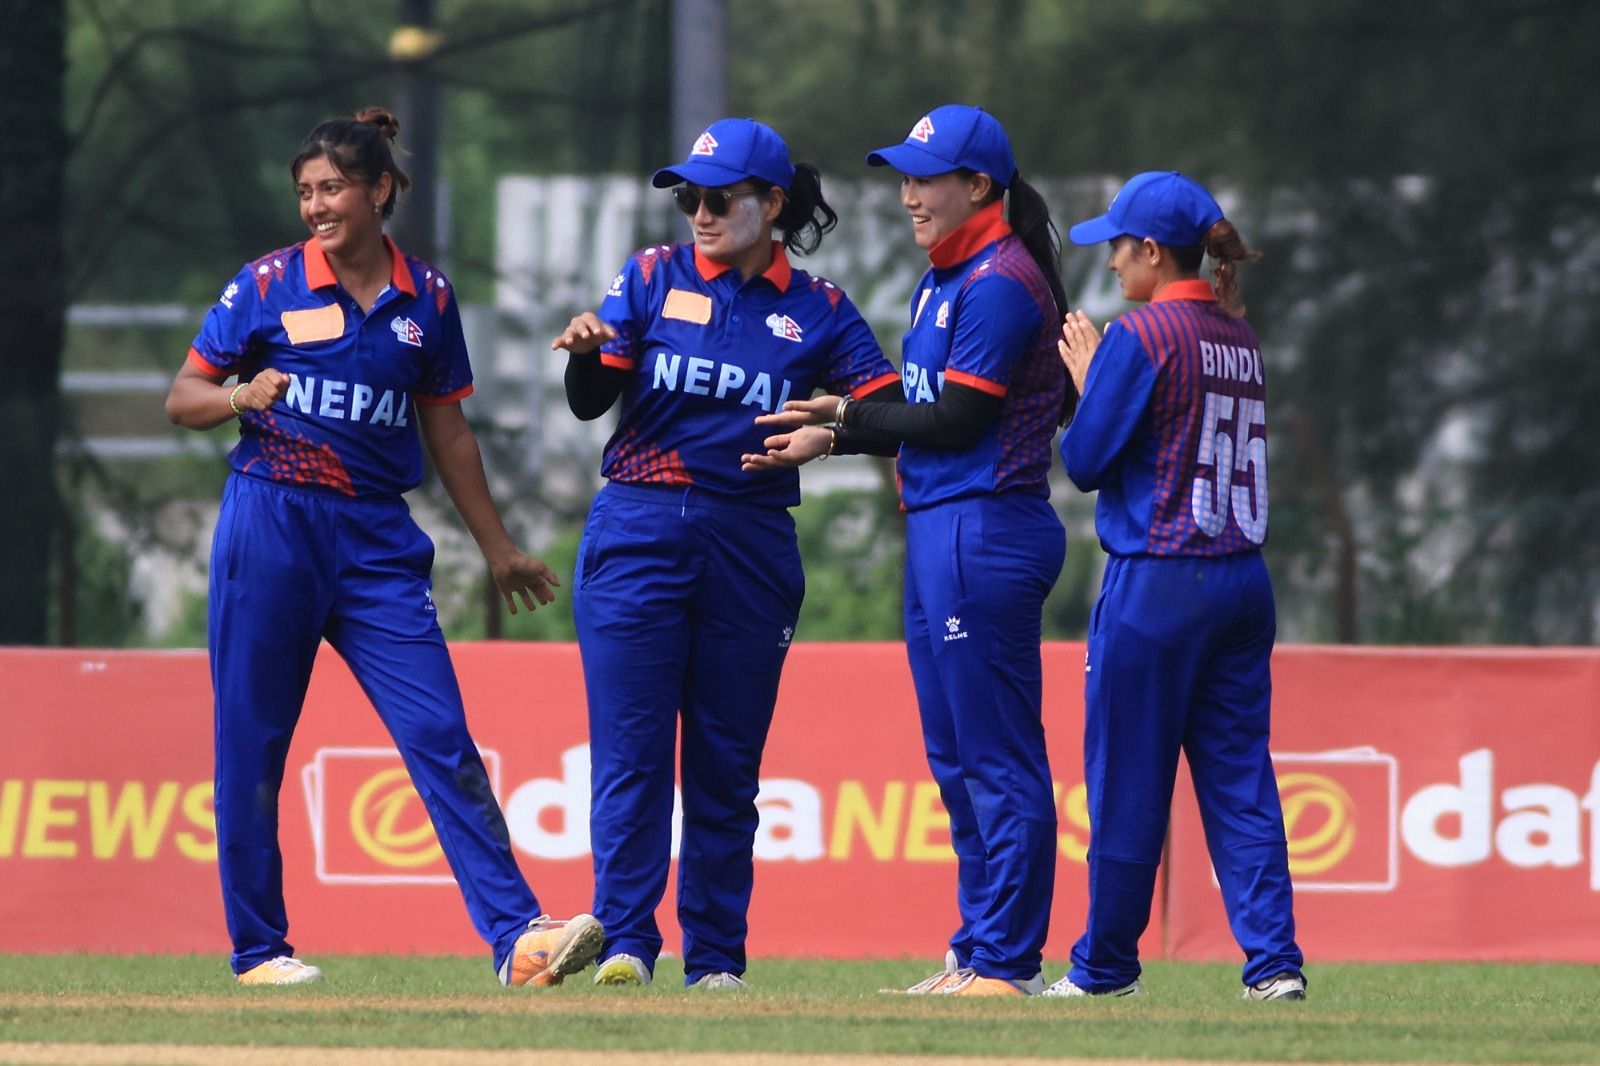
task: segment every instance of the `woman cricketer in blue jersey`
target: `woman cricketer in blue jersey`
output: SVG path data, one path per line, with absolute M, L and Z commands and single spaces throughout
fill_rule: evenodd
M 219 869 L 234 972 L 242 985 L 284 985 L 320 980 L 321 969 L 298 960 L 289 944 L 278 833 L 278 799 L 289 747 L 320 643 L 325 638 L 345 660 L 389 730 L 426 807 L 478 933 L 491 945 L 496 974 L 506 984 L 554 985 L 591 962 L 604 940 L 601 925 L 586 913 L 564 922 L 546 917 L 515 863 L 506 825 L 467 725 L 461 695 L 431 597 L 432 544 L 410 516 L 402 495 L 422 480 L 419 428 L 444 486 L 483 553 L 509 610 L 551 602 L 556 578 L 546 565 L 516 549 L 489 494 L 476 440 L 460 408 L 473 382 L 453 291 L 435 268 L 396 249 L 382 230 L 408 180 L 390 151 L 399 123 L 381 107 L 314 128 L 289 166 L 310 239 L 262 257 L 238 272 L 209 313 L 165 401 L 172 422 L 202 431 L 236 418 L 241 429 L 217 523 L 210 565 L 209 646 L 215 704 L 215 811 Z
M 569 350 L 566 384 L 571 408 L 580 419 L 595 419 L 622 400 L 617 428 L 605 447 L 601 473 L 608 480 L 592 504 L 574 575 L 574 608 L 587 689 L 592 768 L 591 836 L 596 878 L 594 910 L 608 932 L 597 984 L 648 984 L 663 942 L 654 915 L 665 889 L 671 855 L 675 742 L 681 717 L 682 828 L 677 898 L 687 985 L 733 989 L 743 985 L 759 771 L 783 663 L 797 624 L 804 582 L 790 507 L 800 502 L 795 470 L 742 471 L 739 456 L 759 447 L 763 434 L 752 418 L 820 388 L 860 396 L 892 388 L 898 379 L 855 307 L 835 284 L 792 267 L 785 251 L 810 253 L 835 222 L 814 167 L 793 164 L 779 134 L 753 119 L 716 121 L 697 138 L 684 163 L 653 175 L 688 218 L 693 243 L 647 247 L 627 261 L 596 312 L 578 315 L 551 347 Z
M 1140 994 L 1138 940 L 1147 925 L 1181 748 L 1190 766 L 1213 864 L 1234 936 L 1245 952 L 1244 997 L 1251 1000 L 1304 1000 L 1303 957 L 1296 943 L 1283 817 L 1269 752 L 1270 660 L 1276 625 L 1273 591 L 1260 551 L 1268 533 L 1268 495 L 1265 373 L 1257 340 L 1237 303 L 1235 263 L 1256 259 L 1207 190 L 1177 172 L 1146 172 L 1128 181 L 1105 214 L 1072 227 L 1069 238 L 1079 246 L 1110 242 L 1109 268 L 1120 277 L 1124 298 L 1147 304 L 1114 320 L 1102 338 L 1081 311 L 1066 317 L 1059 351 L 1083 398 L 1060 446 L 1067 472 L 1079 489 L 1098 492 L 1095 524 L 1108 560 L 1088 639 L 1084 754 L 1090 825 L 1088 926 L 1073 948 L 1069 972 L 1047 992 L 1063 996 Z M 1207 253 L 1216 261 L 1217 289 L 1197 275 Z
M 1055 347 L 1063 296 L 1048 208 L 1018 172 L 1008 138 L 997 119 L 978 108 L 948 104 L 920 118 L 902 143 L 870 154 L 867 162 L 900 170 L 902 202 L 931 264 L 911 298 L 911 326 L 902 341 L 902 403 L 862 402 L 836 396 L 790 402 L 782 414 L 757 420 L 767 425 L 812 425 L 764 441 L 765 452 L 744 457 L 750 468 L 791 465 L 830 451 L 896 454 L 907 523 L 904 625 L 929 764 L 948 812 L 958 871 L 959 927 L 951 939 L 945 969 L 907 990 L 914 994 L 1029 995 L 1044 989 L 1041 966 L 1053 895 L 1057 820 L 1042 720 L 1041 608 L 1064 563 L 1065 533 L 1047 497 L 1052 438 L 1072 399 Z

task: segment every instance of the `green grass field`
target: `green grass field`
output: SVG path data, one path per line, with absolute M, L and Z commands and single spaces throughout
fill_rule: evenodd
M 1223 1061 L 1600 1063 L 1600 968 L 1568 965 L 1328 965 L 1311 968 L 1309 1003 L 1254 1004 L 1240 1001 L 1237 971 L 1230 965 L 1154 963 L 1145 970 L 1146 997 L 1139 1000 L 965 1000 L 880 995 L 879 987 L 904 987 L 936 968 L 936 963 L 755 960 L 747 992 L 687 992 L 673 960 L 663 960 L 654 985 L 643 989 L 599 989 L 583 974 L 552 990 L 502 989 L 483 960 L 462 958 L 318 957 L 328 979 L 321 985 L 286 989 L 244 989 L 231 984 L 223 960 L 211 957 L 0 956 L 0 1044 L 33 1042 L 472 1049 L 571 1048 L 695 1052 L 849 1053 L 866 1055 L 1150 1058 Z

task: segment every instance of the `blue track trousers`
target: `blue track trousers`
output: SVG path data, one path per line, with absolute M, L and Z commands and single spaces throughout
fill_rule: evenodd
M 209 647 L 215 699 L 215 808 L 222 893 L 235 973 L 294 950 L 288 943 L 278 831 L 278 799 L 289 747 L 321 640 L 326 638 L 347 663 L 392 736 L 427 811 L 478 933 L 493 947 L 497 969 L 540 906 L 516 865 L 503 816 L 466 723 L 460 692 L 431 600 L 429 576 L 434 549 L 399 497 L 349 498 L 233 475 L 225 489 L 211 556 Z
M 1295 943 L 1291 885 L 1280 802 L 1268 750 L 1271 685 L 1269 662 L 1277 623 L 1270 579 L 1259 552 L 1212 558 L 1111 556 L 1091 622 L 1086 681 L 1085 765 L 1091 832 L 1088 860 L 1090 900 L 1086 931 L 1071 951 L 1070 979 L 1090 993 L 1124 987 L 1140 974 L 1137 943 L 1148 923 L 1156 875 L 1165 839 L 1180 747 L 1189 762 L 1211 856 L 1233 934 L 1247 956 L 1242 976 L 1247 985 L 1284 971 L 1299 973 L 1304 959 Z
M 1041 623 L 1043 601 L 1061 572 L 1066 534 L 1047 500 L 1019 492 L 958 499 L 908 513 L 905 625 L 908 656 L 917 696 L 929 766 L 949 815 L 952 844 L 957 856 L 960 925 L 950 942 L 960 962 L 987 977 L 1029 979 L 1040 972 L 1054 885 L 1057 820 L 1042 719 Z
M 792 517 L 786 509 L 745 505 L 692 488 L 639 486 L 612 482 L 596 496 L 581 543 L 574 581 L 574 608 L 588 697 L 592 770 L 590 823 L 595 872 L 594 913 L 606 928 L 605 954 L 630 953 L 653 965 L 663 943 L 654 914 L 664 894 L 670 860 L 674 798 L 674 749 L 681 716 L 682 827 L 677 900 L 687 984 L 714 972 L 744 973 L 759 769 L 784 662 L 803 598 L 804 584 Z

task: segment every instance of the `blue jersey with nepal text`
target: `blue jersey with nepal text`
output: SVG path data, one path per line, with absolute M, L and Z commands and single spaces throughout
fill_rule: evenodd
M 1091 363 L 1082 398 L 1060 446 L 1068 475 L 1084 491 L 1098 490 L 1095 525 L 1104 549 L 1112 555 L 1222 556 L 1257 550 L 1266 541 L 1268 516 L 1265 370 L 1255 334 L 1247 323 L 1222 311 L 1207 281 L 1187 278 L 1163 287 L 1149 304 L 1121 316 L 1106 329 Z
M 391 281 L 366 314 L 338 282 L 315 238 L 266 255 L 242 268 L 209 311 L 188 355 L 192 364 L 218 382 L 236 374 L 245 382 L 261 369 L 273 367 L 291 376 L 289 392 L 268 410 L 246 412 L 240 419 L 240 440 L 229 457 L 235 472 L 270 481 L 328 489 L 350 496 L 400 494 L 420 484 L 423 464 L 413 404 L 452 403 L 472 392 L 472 376 L 454 294 L 444 277 L 422 260 L 405 255 L 385 237 L 392 264 Z
M 599 350 L 602 363 L 633 372 L 623 390 L 620 421 L 604 450 L 601 475 L 618 482 L 701 487 L 755 504 L 788 507 L 800 502 L 797 470 L 743 472 L 740 468 L 742 454 L 764 452 L 763 440 L 775 431 L 753 423 L 756 415 L 778 411 L 786 400 L 809 398 L 818 387 L 835 394 L 863 394 L 898 378 L 859 313 L 837 285 L 790 266 L 781 244 L 773 243 L 773 263 L 763 274 L 745 281 L 737 270 L 703 257 L 692 244 L 650 246 L 633 255 L 616 278 L 597 312 L 619 335 Z
M 1047 497 L 1051 444 L 1063 404 L 1067 378 L 1055 346 L 1060 320 L 1049 285 L 1020 239 L 1013 234 L 998 201 L 972 217 L 931 251 L 932 267 L 922 278 L 912 300 L 912 323 L 902 342 L 902 383 L 908 403 L 936 403 L 947 380 L 1003 398 L 1000 415 L 974 447 L 960 452 L 904 443 L 898 461 L 902 498 L 908 511 L 977 494 L 1017 491 Z

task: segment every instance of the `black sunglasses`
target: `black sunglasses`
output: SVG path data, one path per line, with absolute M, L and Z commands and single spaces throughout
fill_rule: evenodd
M 677 206 L 685 215 L 692 216 L 696 214 L 703 202 L 710 214 L 716 217 L 723 217 L 727 215 L 734 200 L 740 197 L 761 195 L 759 191 L 754 189 L 742 189 L 732 190 L 719 188 L 701 189 L 686 185 L 681 185 L 673 189 L 673 195 Z

